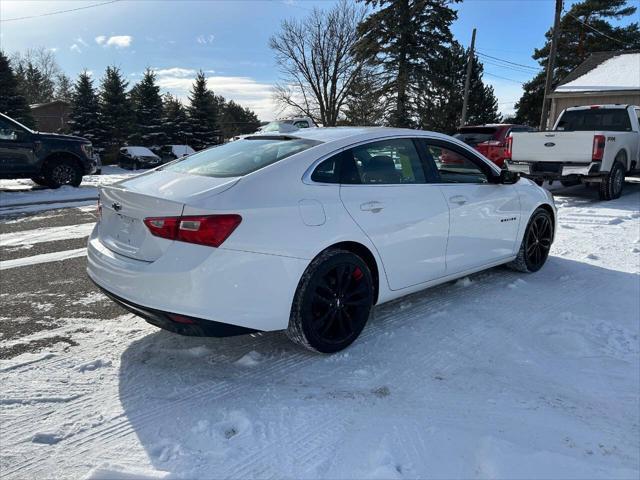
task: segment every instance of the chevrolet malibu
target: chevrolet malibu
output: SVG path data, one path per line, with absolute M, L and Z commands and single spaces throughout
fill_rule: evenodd
M 225 336 L 262 331 L 285 330 L 291 340 L 312 350 L 329 353 L 349 346 L 365 328 L 372 306 L 503 263 L 523 272 L 535 272 L 545 264 L 554 236 L 557 215 L 551 194 L 513 172 L 503 171 L 466 144 L 442 134 L 403 129 L 345 128 L 302 129 L 289 134 L 257 135 L 205 150 L 136 177 L 100 189 L 100 218 L 88 242 L 88 275 L 113 300 L 156 326 L 185 335 Z M 441 161 L 456 156 L 455 163 Z

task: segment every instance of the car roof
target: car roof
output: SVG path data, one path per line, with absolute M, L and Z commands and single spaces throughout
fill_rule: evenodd
M 387 127 L 322 127 L 310 129 L 300 129 L 293 132 L 289 132 L 286 136 L 315 140 L 323 142 L 330 142 L 337 141 L 354 137 L 374 138 L 380 136 L 391 136 L 395 135 L 404 136 L 427 136 L 443 138 L 450 138 L 445 135 L 435 132 L 419 130 Z

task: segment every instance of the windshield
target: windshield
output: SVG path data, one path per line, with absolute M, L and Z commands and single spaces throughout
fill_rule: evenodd
M 490 127 L 474 127 L 461 128 L 453 137 L 456 138 L 472 146 L 474 146 L 480 143 L 495 139 L 498 129 Z
M 626 109 L 609 109 L 593 108 L 595 109 L 571 110 L 565 112 L 558 123 L 556 130 L 563 131 L 595 131 L 599 130 L 612 131 L 631 131 L 631 126 L 629 116 Z
M 285 133 L 294 131 L 298 129 L 293 123 L 293 121 L 289 120 L 282 121 L 277 121 L 271 122 L 262 128 L 262 132 L 276 132 Z
M 139 156 L 155 156 L 155 154 L 147 148 L 145 147 L 126 147 L 127 152 L 132 155 Z
M 262 138 L 255 136 L 206 149 L 162 168 L 171 171 L 213 177 L 226 177 L 243 176 L 288 157 L 318 145 L 323 142 L 306 139 L 274 137 L 268 137 Z
M 0 113 L 0 118 L 4 118 L 12 122 L 25 130 L 30 133 L 35 133 L 37 132 L 27 127 L 16 120 L 14 119 L 1 114 Z

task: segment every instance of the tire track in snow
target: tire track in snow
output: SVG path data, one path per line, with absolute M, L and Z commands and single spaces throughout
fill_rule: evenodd
M 209 402 L 218 401 L 231 395 L 240 395 L 255 384 L 251 380 L 260 381 L 275 374 L 282 377 L 301 371 L 310 363 L 321 361 L 326 358 L 302 351 L 293 351 L 267 366 L 239 373 L 235 378 L 243 382 L 209 382 L 181 391 L 179 399 L 163 403 L 149 409 L 132 413 L 127 416 L 123 413 L 95 428 L 84 431 L 60 442 L 53 448 L 86 447 L 76 453 L 81 459 L 92 451 L 98 442 L 103 452 L 118 445 L 122 438 L 161 420 L 173 408 L 204 400 Z M 361 344 L 380 338 L 395 326 L 401 324 L 409 325 L 417 319 L 435 314 L 462 297 L 483 296 L 484 292 L 501 292 L 506 285 L 523 275 L 501 269 L 472 275 L 473 281 L 469 286 L 443 292 L 449 284 L 427 290 L 376 308 L 375 318 L 367 327 L 359 340 Z M 437 343 L 440 347 L 418 353 L 420 363 L 428 366 L 429 370 L 441 372 L 450 364 L 442 352 L 467 337 L 479 334 L 472 327 L 452 334 L 443 331 Z M 336 424 L 336 431 L 340 431 L 344 419 L 334 413 L 323 424 L 291 433 L 290 443 L 297 446 L 301 453 L 314 451 L 309 444 L 312 439 L 329 435 L 326 424 Z M 253 476 L 263 471 L 273 453 L 274 441 L 254 453 L 255 460 L 245 460 L 238 465 L 231 464 L 221 476 L 232 477 L 240 473 L 244 476 Z M 11 475 L 17 473 L 21 475 L 67 468 L 63 460 L 44 462 L 36 457 L 15 464 L 6 474 Z M 80 406 L 93 404 L 97 401 L 104 401 L 104 395 L 98 393 L 81 398 L 64 406 L 63 410 L 73 410 L 81 417 L 85 411 Z M 251 346 L 264 344 L 264 339 L 258 335 L 249 342 Z M 376 356 L 376 349 L 367 348 L 363 360 Z M 572 282 L 569 294 L 583 287 L 576 282 Z M 68 415 L 56 408 L 55 415 L 68 420 Z M 236 350 L 247 352 L 247 343 L 239 343 Z M 556 309 L 557 305 L 547 305 L 543 310 Z M 402 309 L 405 303 L 410 301 L 410 307 Z M 110 395 L 116 397 L 120 393 L 116 390 Z M 35 420 L 31 417 L 27 420 L 30 424 Z M 320 448 L 314 443 L 313 448 Z M 135 395 L 128 400 L 139 397 Z
M 0 234 L 0 247 L 11 247 L 31 245 L 39 243 L 87 237 L 93 229 L 95 225 L 93 222 L 74 225 L 42 228 Z
M 107 422 L 108 424 L 72 437 L 59 443 L 60 446 L 86 445 L 99 440 L 102 448 L 108 448 L 109 443 L 118 443 L 120 438 L 135 432 L 135 428 L 141 428 L 154 422 L 163 416 L 167 409 L 202 399 L 217 400 L 248 387 L 245 385 L 230 385 L 226 382 L 221 386 L 218 382 L 190 388 L 188 392 L 182 392 L 181 399 L 159 405 L 128 418 L 119 416 Z M 360 342 L 382 336 L 391 326 L 402 323 L 421 314 L 431 314 L 448 305 L 460 296 L 478 292 L 487 288 L 492 288 L 490 284 L 477 281 L 468 286 L 445 296 L 436 294 L 442 287 L 417 293 L 405 298 L 377 308 L 375 319 L 362 334 Z M 256 372 L 249 371 L 240 375 L 243 379 L 254 377 L 258 380 L 273 373 L 284 372 L 294 366 L 293 371 L 302 370 L 307 363 L 320 361 L 324 358 L 302 350 L 293 353 Z M 81 418 L 85 412 L 80 406 L 86 404 L 91 400 L 104 400 L 100 393 L 93 396 L 86 396 L 66 405 L 64 410 L 71 409 Z M 33 458 L 16 465 L 8 474 L 19 472 L 30 472 L 39 466 L 43 466 L 41 460 Z M 490 280 L 493 278 L 507 280 L 517 275 L 507 271 L 503 271 L 498 274 L 494 272 L 477 274 L 476 279 Z M 416 298 L 423 297 L 420 301 L 403 310 L 398 311 L 402 303 Z M 79 457 L 93 450 L 89 445 L 85 450 L 78 452 Z M 434 357 L 439 353 L 432 350 L 427 356 Z M 259 343 L 259 337 L 255 337 L 251 343 Z M 246 350 L 246 345 L 240 344 L 239 349 Z M 62 414 L 63 419 L 69 420 L 69 416 Z M 365 357 L 369 358 L 375 352 L 370 352 Z M 62 413 L 56 409 L 56 416 Z M 33 418 L 28 419 L 30 427 Z M 425 310 L 418 313 L 417 309 Z M 313 429 L 317 434 L 319 430 Z

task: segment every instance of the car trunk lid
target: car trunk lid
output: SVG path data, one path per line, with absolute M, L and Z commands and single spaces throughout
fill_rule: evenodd
M 152 262 L 161 256 L 173 241 L 153 236 L 144 223 L 144 219 L 150 217 L 176 217 L 182 215 L 185 204 L 198 201 L 216 195 L 233 186 L 240 178 L 218 178 L 197 176 L 165 171 L 154 171 L 101 188 L 100 195 L 102 214 L 99 226 L 100 241 L 113 252 L 138 260 Z

